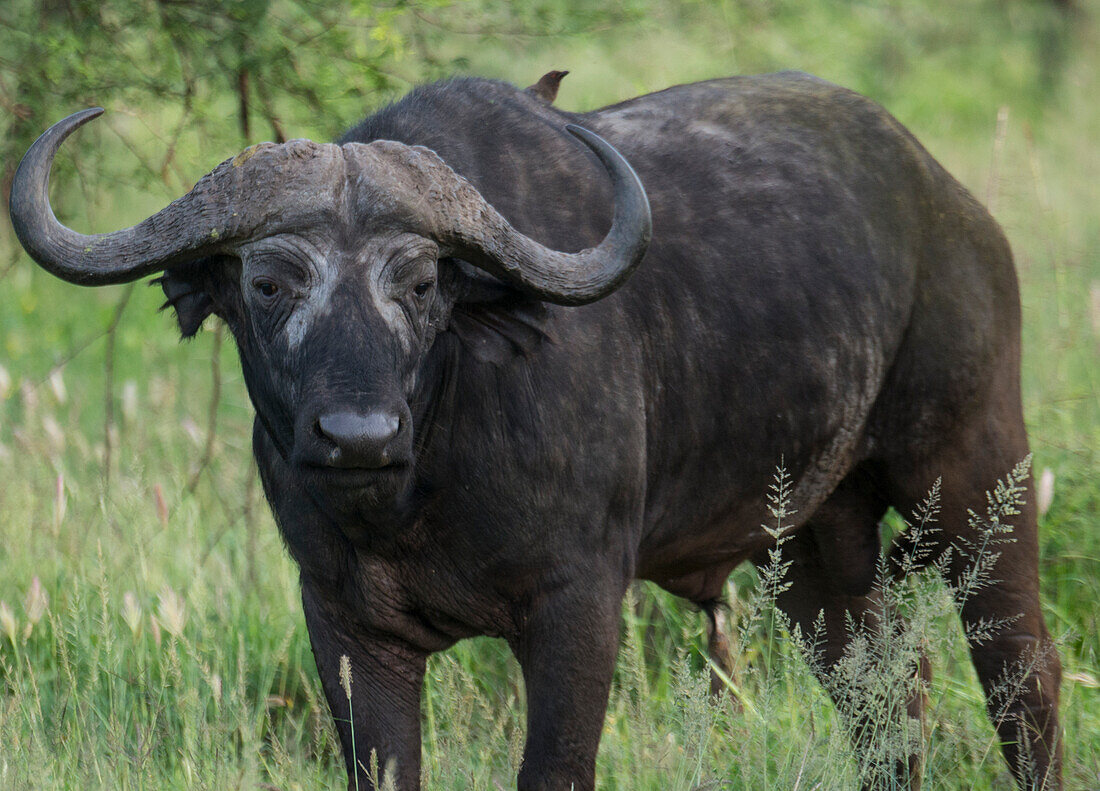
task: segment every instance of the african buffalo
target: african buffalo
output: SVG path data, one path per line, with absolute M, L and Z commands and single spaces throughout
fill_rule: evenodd
M 783 456 L 794 481 L 790 583 L 779 604 L 804 627 L 822 611 L 829 630 L 822 663 L 836 662 L 850 636 L 844 613 L 875 624 L 879 520 L 890 505 L 907 514 L 942 476 L 941 549 L 972 532 L 966 509 L 1028 452 L 1020 400 L 1020 307 L 1011 251 L 994 220 L 891 115 L 864 97 L 801 73 L 784 73 L 687 84 L 579 115 L 555 109 L 549 95 L 483 79 L 457 79 L 421 87 L 364 120 L 334 145 L 304 141 L 253 146 L 215 168 L 191 192 L 133 228 L 88 237 L 58 223 L 46 197 L 51 162 L 62 141 L 101 110 L 79 112 L 50 128 L 27 153 L 12 187 L 11 214 L 20 241 L 38 264 L 83 286 L 121 283 L 157 272 L 184 335 L 193 335 L 210 313 L 224 318 L 236 340 L 256 416 L 253 445 L 268 500 L 300 572 L 304 611 L 318 666 L 353 779 L 373 751 L 394 765 L 399 790 L 420 785 L 420 687 L 428 655 L 476 634 L 504 637 L 521 663 L 529 704 L 520 789 L 590 789 L 619 637 L 620 602 L 631 579 L 646 578 L 712 612 L 731 568 L 767 553 L 766 496 L 774 464 Z M 961 609 L 964 621 L 1010 624 L 971 652 L 987 693 L 1019 661 L 1033 668 L 997 725 L 1010 766 L 1022 787 L 1060 787 L 1059 668 L 1038 604 L 1036 512 L 1028 505 L 996 568 L 1003 582 L 971 597 Z M 338 665 L 348 656 L 355 683 L 354 740 Z M 920 717 L 921 695 L 914 694 L 908 713 Z

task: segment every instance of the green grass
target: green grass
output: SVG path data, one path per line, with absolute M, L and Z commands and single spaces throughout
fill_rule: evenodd
M 258 489 L 249 455 L 250 409 L 232 347 L 208 331 L 182 345 L 154 290 L 138 286 L 121 315 L 109 383 L 102 334 L 113 318 L 123 289 L 82 290 L 55 281 L 19 253 L 6 226 L 0 237 L 0 682 L 0 789 L 341 788 L 344 772 L 304 630 L 295 576 Z M 1037 472 L 1052 470 L 1055 496 L 1041 524 L 1043 607 L 1063 653 L 1067 789 L 1100 787 L 1100 530 L 1100 237 L 1096 185 L 1100 180 L 1100 28 L 1096 3 L 1083 3 L 1053 86 L 1033 43 L 1053 24 L 1039 4 L 929 1 L 920 5 L 817 3 L 628 4 L 629 20 L 591 33 L 562 36 L 442 36 L 440 57 L 465 58 L 464 70 L 528 83 L 550 68 L 569 68 L 558 105 L 581 110 L 677 82 L 738 72 L 800 67 L 868 93 L 891 109 L 953 173 L 993 207 L 1015 250 L 1023 289 L 1026 411 Z M 754 632 L 741 659 L 745 702 L 740 708 L 708 702 L 702 616 L 668 596 L 640 584 L 624 610 L 623 646 L 600 752 L 598 779 L 604 789 L 828 789 L 852 787 L 856 770 L 841 721 L 789 642 Z M 431 660 L 424 709 L 425 769 L 431 789 L 487 789 L 512 785 L 523 734 L 523 693 L 517 667 L 500 642 L 473 639 Z M 1004 789 L 1007 777 L 964 646 L 941 591 L 929 593 L 927 637 L 934 644 L 926 788 Z M 135 220 L 234 151 L 232 126 L 218 144 L 184 139 L 177 157 L 181 174 L 147 188 L 94 181 L 125 151 L 108 132 L 88 130 L 76 160 L 90 189 L 60 198 L 75 226 L 102 230 Z M 172 118 L 134 116 L 118 121 L 144 152 L 157 152 Z M 221 392 L 212 457 L 202 469 L 215 357 L 220 357 Z M 757 578 L 739 568 L 733 612 L 744 621 Z M 304 120 L 292 133 L 317 136 L 324 124 Z M 50 601 L 28 597 L 36 577 Z M 1008 107 L 1002 135 L 996 132 L 999 108 Z M 115 420 L 106 432 L 107 388 Z

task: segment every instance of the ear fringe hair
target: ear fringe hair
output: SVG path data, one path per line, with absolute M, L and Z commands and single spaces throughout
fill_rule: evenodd
M 185 339 L 193 338 L 198 332 L 206 318 L 211 314 L 213 306 L 212 300 L 203 290 L 193 287 L 185 281 L 173 278 L 167 272 L 150 281 L 149 286 L 160 286 L 167 299 L 157 310 L 164 311 L 170 308 L 175 310 L 181 336 Z

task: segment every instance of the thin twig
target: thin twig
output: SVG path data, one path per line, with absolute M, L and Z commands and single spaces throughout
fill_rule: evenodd
M 143 155 L 129 138 L 113 126 L 107 123 L 106 128 L 113 132 L 116 136 L 141 165 L 151 176 L 159 178 L 160 171 L 148 158 Z
M 284 143 L 287 139 L 283 126 L 275 111 L 267 85 L 266 81 L 258 78 L 255 82 L 256 91 L 260 99 L 263 114 L 274 134 L 276 143 Z
M 60 371 L 79 355 L 107 334 L 110 328 L 106 328 L 91 335 L 78 344 L 62 357 L 38 380 L 29 385 L 32 390 L 40 387 L 48 382 L 56 373 Z
M 13 254 L 10 261 L 0 270 L 0 280 L 5 279 L 14 269 L 19 259 L 18 254 Z
M 1053 271 L 1055 282 L 1055 302 L 1059 328 L 1064 331 L 1068 329 L 1068 315 L 1064 305 L 1065 277 L 1053 238 L 1050 232 L 1051 218 L 1051 208 L 1045 180 L 1044 179 L 1033 133 L 1029 125 L 1024 125 L 1024 136 L 1036 197 L 1039 204 L 1038 223 L 1039 235 L 1046 248 L 1049 264 Z
M 224 325 L 219 321 L 215 327 L 213 341 L 211 368 L 212 376 L 212 392 L 208 408 L 206 436 L 203 453 L 199 465 L 193 474 L 186 488 L 188 493 L 193 493 L 202 474 L 210 464 L 213 455 L 216 436 L 217 413 L 221 395 L 222 383 L 220 357 L 220 352 L 224 335 Z
M 180 119 L 170 139 L 159 173 L 162 181 L 167 185 L 168 181 L 169 168 L 173 165 L 179 141 L 182 133 L 190 118 L 191 110 L 189 106 L 185 102 L 185 107 Z
M 454 35 L 516 37 L 540 39 L 577 36 L 610 31 L 619 27 L 624 23 L 614 22 L 588 28 L 548 30 L 540 30 L 521 26 L 512 28 L 503 27 L 467 28 L 456 27 L 442 22 L 427 15 L 415 9 L 410 9 L 412 15 L 426 24 Z
M 989 213 L 996 215 L 996 206 L 999 195 L 999 171 L 1007 134 L 1009 115 L 1009 109 L 1007 105 L 1002 105 L 998 111 L 996 123 L 990 170 L 986 193 L 986 203 Z
M 131 282 L 125 289 L 116 307 L 110 323 L 105 332 L 107 340 L 105 350 L 104 375 L 104 462 L 102 479 L 104 492 L 109 489 L 113 454 L 113 433 L 115 429 L 114 402 L 114 362 L 117 331 L 123 313 L 134 291 L 137 282 Z
M 258 475 L 258 470 L 254 457 L 249 453 L 249 467 L 245 483 L 243 518 L 246 526 L 246 552 L 247 574 L 250 589 L 255 590 L 257 586 L 257 579 L 256 560 L 258 553 L 258 521 L 256 509 L 256 479 Z
M 241 67 L 237 73 L 238 119 L 240 132 L 246 144 L 250 141 L 251 137 L 250 110 L 248 96 L 249 92 L 249 73 L 247 68 Z

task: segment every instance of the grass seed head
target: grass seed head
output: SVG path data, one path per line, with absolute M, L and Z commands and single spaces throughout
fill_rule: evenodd
M 184 599 L 170 587 L 165 585 L 158 597 L 158 619 L 166 631 L 175 636 L 181 636 L 186 620 L 186 609 Z
M 1100 281 L 1093 281 L 1090 286 L 1090 314 L 1093 332 L 1100 339 Z
M 345 692 L 347 698 L 350 702 L 352 695 L 351 690 L 352 680 L 349 656 L 345 655 L 341 655 L 339 669 L 340 683 Z
M 37 411 L 39 403 L 37 392 L 33 385 L 25 380 L 20 387 L 20 395 L 25 415 L 24 424 L 30 424 Z
M 16 642 L 16 636 L 18 629 L 18 625 L 13 611 L 5 601 L 0 601 L 0 629 L 5 634 L 14 646 Z
M 65 434 L 60 424 L 52 414 L 48 414 L 42 417 L 42 426 L 43 430 L 46 435 L 50 452 L 56 455 L 60 454 L 65 448 Z
M 122 615 L 123 619 L 129 628 L 132 634 L 136 636 L 141 629 L 142 611 L 135 595 L 132 591 L 128 591 L 123 594 Z
M 200 447 L 204 446 L 205 438 L 203 431 L 191 416 L 186 416 L 179 421 L 181 427 L 195 446 Z
M 1046 515 L 1050 508 L 1054 497 L 1055 487 L 1055 475 L 1052 469 L 1048 467 L 1043 469 L 1037 485 L 1036 496 L 1036 503 L 1039 516 L 1041 517 Z
M 121 392 L 121 412 L 124 419 L 127 423 L 132 423 L 136 418 L 138 411 L 138 392 L 136 380 L 128 379 L 123 385 Z
M 33 578 L 24 600 L 24 607 L 26 614 L 31 626 L 36 625 L 47 611 L 49 604 L 49 596 L 42 586 L 39 577 L 35 576 Z
M 65 516 L 67 508 L 67 499 L 65 493 L 65 484 L 63 474 L 58 474 L 55 481 L 54 510 L 54 530 L 56 535 Z
M 162 526 L 167 527 L 169 518 L 169 511 L 163 489 L 160 483 L 154 484 L 154 499 L 155 509 L 159 520 Z
M 67 391 L 61 370 L 57 369 L 51 373 L 48 380 L 50 388 L 58 404 L 63 405 L 67 402 Z

